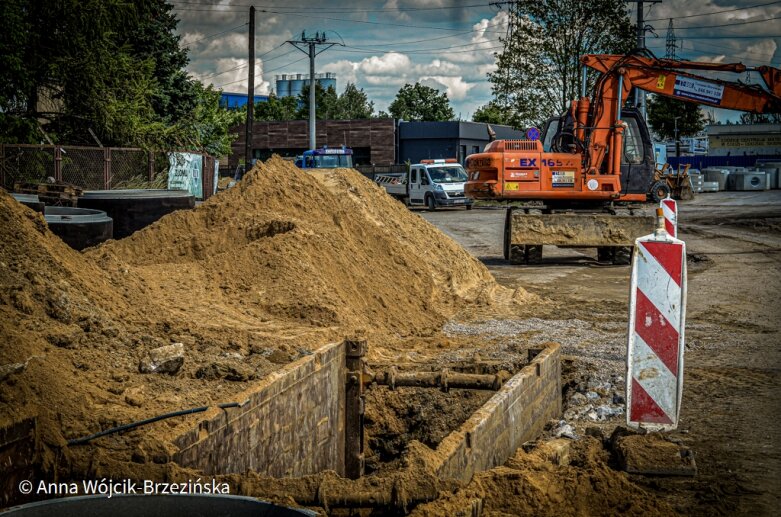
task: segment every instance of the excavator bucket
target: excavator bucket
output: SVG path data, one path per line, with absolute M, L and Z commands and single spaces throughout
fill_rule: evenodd
M 550 214 L 528 213 L 522 209 L 510 208 L 507 212 L 505 228 L 504 250 L 505 258 L 514 263 L 535 263 L 541 261 L 543 245 L 575 247 L 597 247 L 599 261 L 607 261 L 617 264 L 628 264 L 635 239 L 653 232 L 656 221 L 650 210 L 637 211 L 632 214 L 591 213 L 556 213 Z

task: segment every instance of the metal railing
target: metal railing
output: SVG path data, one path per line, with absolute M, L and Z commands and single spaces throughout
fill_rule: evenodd
M 408 166 L 405 164 L 396 164 L 394 165 L 361 166 L 355 166 L 354 168 L 368 178 L 374 180 L 377 175 L 392 173 L 408 172 Z
M 137 148 L 103 147 L 93 147 L 61 145 L 0 144 L 0 187 L 12 191 L 16 183 L 40 183 L 50 181 L 70 183 L 86 190 L 106 190 L 122 188 L 166 188 L 169 168 L 168 152 L 160 151 L 149 151 Z M 211 192 L 213 181 L 212 174 L 204 174 L 204 192 Z M 203 154 L 205 166 L 214 168 L 214 158 Z

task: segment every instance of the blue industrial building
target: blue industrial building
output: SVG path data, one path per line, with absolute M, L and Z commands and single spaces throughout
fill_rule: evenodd
M 243 107 L 247 104 L 247 93 L 238 93 L 222 92 L 219 103 L 221 107 L 229 109 L 235 109 Z M 267 102 L 269 97 L 266 95 L 254 95 L 255 103 L 262 102 Z

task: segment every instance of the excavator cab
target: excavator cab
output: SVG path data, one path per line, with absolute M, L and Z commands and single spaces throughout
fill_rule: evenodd
M 625 108 L 622 112 L 622 121 L 627 125 L 624 134 L 620 171 L 621 190 L 622 194 L 644 194 L 648 193 L 654 181 L 655 161 L 653 143 L 647 125 L 638 110 Z
M 626 124 L 621 161 L 621 194 L 647 194 L 654 181 L 655 163 L 653 144 L 647 125 L 638 111 L 634 109 L 623 109 L 622 114 L 622 121 Z M 574 131 L 574 122 L 568 110 L 563 116 L 550 118 L 547 122 L 541 136 L 544 152 L 576 153 L 583 151 L 584 143 L 575 138 Z

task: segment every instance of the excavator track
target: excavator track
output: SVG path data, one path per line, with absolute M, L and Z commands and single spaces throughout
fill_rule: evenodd
M 655 217 L 651 209 L 638 207 L 607 207 L 602 210 L 564 210 L 560 211 L 544 208 L 512 207 L 507 210 L 504 235 L 504 257 L 513 264 L 536 264 L 542 261 L 542 246 L 549 245 L 568 247 L 596 247 L 598 261 L 621 265 L 630 264 L 631 252 L 635 239 L 653 232 L 655 225 Z

